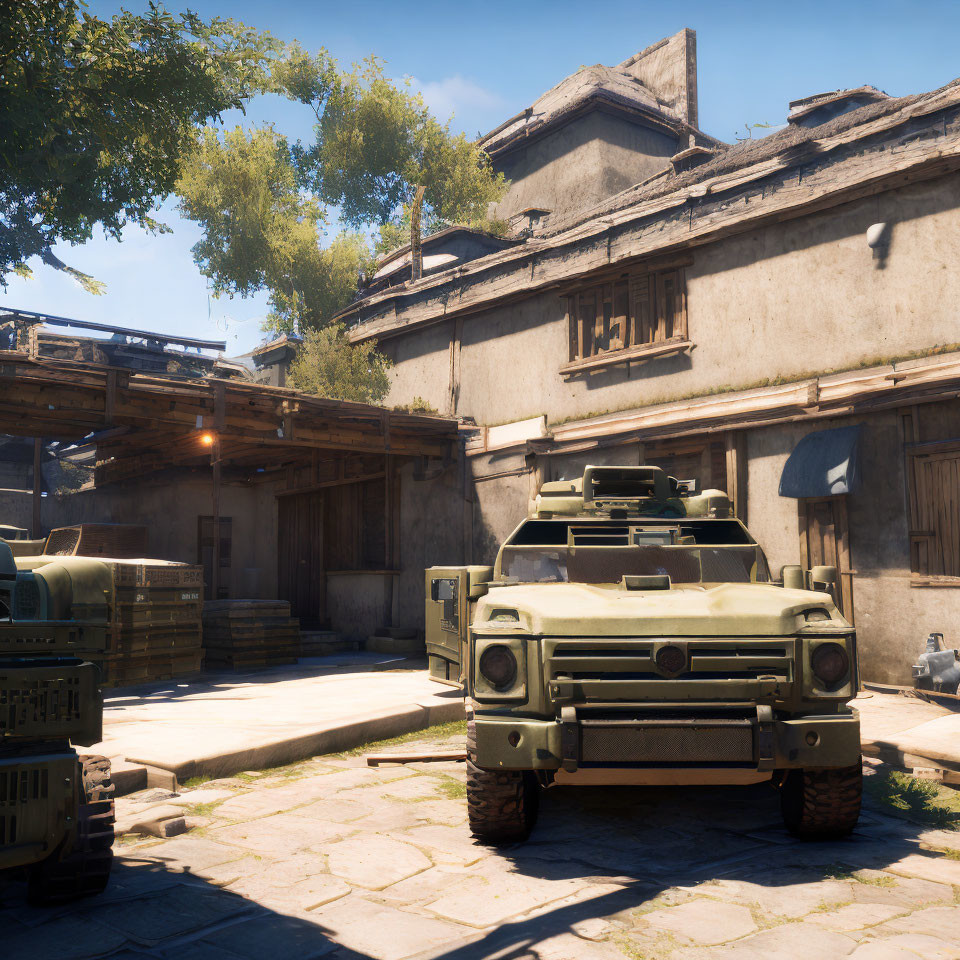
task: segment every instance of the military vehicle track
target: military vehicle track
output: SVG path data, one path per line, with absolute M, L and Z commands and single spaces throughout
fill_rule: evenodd
M 115 815 L 114 790 L 110 772 L 110 761 L 105 757 L 88 755 L 79 757 L 82 795 L 78 815 L 78 838 L 74 851 L 61 858 L 59 850 L 46 860 L 30 868 L 28 880 L 28 897 L 33 904 L 50 904 L 101 893 L 106 887 L 112 865 Z

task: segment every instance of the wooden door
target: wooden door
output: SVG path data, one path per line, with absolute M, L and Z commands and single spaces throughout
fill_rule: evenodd
M 805 571 L 816 565 L 836 566 L 839 576 L 839 584 L 834 591 L 834 599 L 839 609 L 850 622 L 854 624 L 853 583 L 854 572 L 851 568 L 848 524 L 845 495 L 834 497 L 798 500 L 801 563 Z
M 298 617 L 304 627 L 319 627 L 325 619 L 325 573 L 323 543 L 324 526 L 323 521 L 325 492 L 320 491 L 278 497 L 278 586 L 280 599 L 290 600 L 292 616 Z

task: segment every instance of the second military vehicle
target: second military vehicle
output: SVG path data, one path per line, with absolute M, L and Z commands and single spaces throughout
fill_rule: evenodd
M 17 570 L 9 545 L 0 539 L 0 881 L 25 877 L 30 900 L 35 903 L 53 903 L 103 891 L 110 875 L 114 831 L 114 803 L 109 760 L 101 756 L 79 755 L 74 746 L 89 746 L 102 740 L 102 702 L 99 667 L 88 659 L 102 656 L 106 645 L 106 622 L 102 619 L 90 622 L 52 618 L 60 607 L 93 610 L 104 606 L 103 580 L 96 561 L 74 563 L 73 573 L 51 570 L 49 578 Z
M 799 837 L 818 838 L 848 835 L 859 817 L 862 777 L 858 718 L 846 705 L 857 692 L 856 635 L 831 598 L 836 569 L 784 567 L 779 582 L 772 579 L 763 551 L 732 511 L 726 494 L 675 480 L 658 467 L 596 467 L 587 467 L 581 479 L 543 484 L 534 510 L 501 545 L 494 568 L 433 568 L 427 571 L 427 640 L 432 674 L 439 680 L 456 680 L 457 659 L 469 699 L 467 800 L 472 833 L 486 843 L 524 840 L 535 820 L 540 789 L 554 784 L 615 785 L 746 784 L 769 781 L 779 788 L 784 824 Z

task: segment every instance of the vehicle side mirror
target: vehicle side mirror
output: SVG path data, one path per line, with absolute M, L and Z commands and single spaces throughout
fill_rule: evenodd
M 836 566 L 822 565 L 817 565 L 812 567 L 809 573 L 809 578 L 812 586 L 818 584 L 823 584 L 833 586 L 837 584 L 838 580 L 838 571 Z
M 781 569 L 781 578 L 784 588 L 791 589 L 805 589 L 806 585 L 803 571 L 801 565 L 784 565 Z

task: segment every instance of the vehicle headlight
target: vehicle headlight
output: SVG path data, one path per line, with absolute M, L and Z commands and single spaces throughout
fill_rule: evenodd
M 517 660 L 513 652 L 506 646 L 502 644 L 494 644 L 487 647 L 480 656 L 478 665 L 480 672 L 496 690 L 505 690 L 512 686 L 516 680 L 518 667 Z
M 482 702 L 526 701 L 527 697 L 527 661 L 526 646 L 529 638 L 516 636 L 500 637 L 481 637 L 475 638 L 471 655 L 472 663 L 470 683 L 471 696 Z
M 837 643 L 830 642 L 819 644 L 811 655 L 811 670 L 827 689 L 834 687 L 848 675 L 850 666 L 849 657 L 844 647 Z

